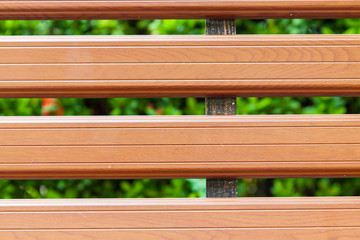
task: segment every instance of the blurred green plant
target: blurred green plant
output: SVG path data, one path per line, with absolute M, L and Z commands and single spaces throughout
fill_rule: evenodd
M 34 181 L 6 180 L 0 181 L 0 198 L 64 198 L 87 197 L 196 197 L 205 195 L 205 181 L 195 179 L 151 180 L 145 179 L 141 180 L 41 180 Z M 152 20 L 130 21 L 102 20 L 87 20 L 75 21 L 0 21 L 0 35 L 115 35 L 148 34 L 205 34 L 205 20 Z M 116 98 L 112 99 L 60 99 L 65 115 L 89 115 L 94 114 L 127 115 L 199 115 L 204 114 L 205 105 L 204 99 L 190 98 L 183 99 L 173 98 L 147 99 Z M 239 196 L 319 196 L 358 195 L 360 191 L 360 179 L 311 179 L 239 179 Z M 252 97 L 250 98 L 237 98 L 238 114 L 329 114 L 360 113 L 360 100 L 356 98 L 322 97 L 304 98 L 260 98 Z M 359 19 L 315 20 L 290 19 L 278 20 L 271 19 L 267 20 L 237 20 L 237 34 L 360 34 L 360 23 Z M 41 99 L 0 99 L 0 116 L 14 116 L 41 115 Z

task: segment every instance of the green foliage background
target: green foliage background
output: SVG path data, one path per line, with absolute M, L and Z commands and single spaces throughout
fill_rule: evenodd
M 0 198 L 64 198 L 87 197 L 194 197 L 205 196 L 205 180 L 184 179 L 162 180 L 35 180 L 0 180 Z M 141 34 L 205 34 L 205 20 L 150 20 L 132 21 L 96 20 L 83 21 L 0 21 L 0 35 L 118 35 Z M 119 98 L 115 99 L 60 99 L 67 115 L 84 115 L 99 114 L 122 115 L 151 115 L 155 114 L 176 115 L 195 115 L 204 114 L 204 99 L 189 98 L 185 99 L 173 99 L 169 98 L 155 99 L 140 99 Z M 239 196 L 317 196 L 360 195 L 360 179 L 239 179 Z M 359 113 L 360 103 L 359 99 L 355 98 L 324 97 L 304 98 L 253 98 L 238 98 L 238 114 L 347 114 Z M 237 20 L 237 34 L 360 34 L 360 21 L 356 19 L 324 20 Z M 0 99 L 0 115 L 8 116 L 41 115 L 40 99 Z

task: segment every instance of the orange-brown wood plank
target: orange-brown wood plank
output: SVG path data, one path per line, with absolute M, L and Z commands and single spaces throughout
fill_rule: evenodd
M 141 239 L 242 239 L 250 239 L 261 240 L 265 238 L 274 240 L 281 238 L 307 240 L 316 238 L 320 240 L 333 239 L 357 239 L 360 232 L 360 199 L 356 197 L 326 197 L 322 198 L 310 197 L 308 198 L 256 198 L 212 199 L 70 199 L 58 200 L 54 199 L 40 200 L 0 200 L 0 238 L 12 240 L 28 238 L 37 239 L 50 239 L 62 240 L 66 239 L 97 240 L 105 237 L 114 238 Z
M 347 177 L 360 176 L 360 115 L 306 115 L 298 116 L 280 115 L 276 116 L 152 116 L 63 117 L 1 117 L 0 122 L 0 178 L 6 179 L 71 178 L 190 178 L 223 177 Z
M 330 238 L 336 240 L 358 240 L 360 232 L 360 228 L 356 227 L 318 228 L 248 228 L 208 229 L 186 229 L 156 230 L 152 229 L 136 230 L 104 230 L 100 229 L 72 230 L 10 230 L 0 231 L 0 236 L 5 239 L 12 240 L 28 239 L 41 240 L 85 240 L 122 239 L 129 239 L 140 240 L 144 239 L 155 240 L 166 240 L 170 239 L 183 240 L 213 240 L 217 239 L 236 240 L 246 240 L 250 239 L 257 240 L 277 240 L 281 239 L 294 240 L 327 240 Z
M 360 96 L 360 53 L 359 49 L 360 37 L 356 35 L 343 36 L 335 35 L 322 36 L 316 35 L 303 36 L 299 35 L 272 35 L 268 36 L 194 36 L 107 36 L 5 37 L 0 37 L 0 97 L 174 97 L 245 96 Z
M 356 0 L 290 0 L 225 0 L 221 1 L 207 0 L 163 0 L 159 1 L 151 0 L 113 0 L 109 1 L 105 0 L 67 0 L 63 1 L 55 0 L 5 0 L 0 2 L 0 19 L 110 19 L 203 19 L 226 18 L 230 19 L 243 18 L 257 19 L 274 18 L 355 18 L 360 16 L 360 3 Z

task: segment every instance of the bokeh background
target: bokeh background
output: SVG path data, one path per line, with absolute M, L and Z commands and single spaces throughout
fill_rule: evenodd
M 205 197 L 205 179 L 189 179 L 155 180 L 143 179 L 141 180 L 0 180 L 0 198 L 54 198 L 127 197 Z M 114 99 L 0 99 L 0 116 L 53 115 L 203 115 L 205 110 L 205 103 L 203 98 L 175 98 L 143 99 L 118 98 Z M 85 20 L 83 21 L 0 21 L 0 35 L 109 35 L 158 34 L 205 34 L 205 20 L 152 20 L 130 21 L 100 20 Z M 360 179 L 301 179 L 239 179 L 239 196 L 319 196 L 360 195 Z M 260 98 L 237 98 L 237 114 L 351 114 L 360 113 L 360 98 L 323 97 L 302 98 Z M 237 20 L 237 34 L 360 34 L 360 20 L 356 19 L 324 20 Z

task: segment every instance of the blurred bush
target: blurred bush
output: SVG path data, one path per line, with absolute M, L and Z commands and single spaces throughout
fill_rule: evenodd
M 205 181 L 192 179 L 184 180 L 146 180 L 39 180 L 35 181 L 5 180 L 0 181 L 0 198 L 64 198 L 87 197 L 190 197 L 205 196 Z M 106 20 L 70 21 L 0 21 L 0 35 L 100 35 L 159 34 L 205 34 L 205 20 L 156 20 L 124 21 Z M 60 103 L 65 115 L 85 115 L 98 114 L 107 115 L 195 115 L 204 114 L 204 99 L 189 98 L 185 99 L 170 98 L 152 99 L 140 99 L 116 98 L 114 99 L 60 99 Z M 314 196 L 358 195 L 360 191 L 360 179 L 239 179 L 239 196 Z M 360 100 L 356 98 L 325 97 L 303 98 L 253 98 L 238 98 L 238 114 L 327 114 L 360 113 Z M 360 34 L 360 21 L 356 19 L 324 20 L 302 20 L 298 19 L 286 20 L 237 20 L 237 34 Z M 0 116 L 11 116 L 40 115 L 45 112 L 41 109 L 42 99 L 0 99 Z

